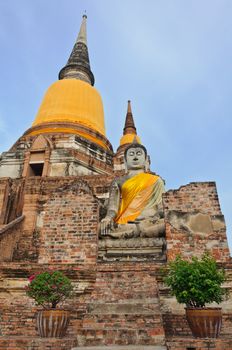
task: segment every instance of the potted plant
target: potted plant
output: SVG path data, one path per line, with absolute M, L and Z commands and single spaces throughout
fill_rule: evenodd
M 69 322 L 69 311 L 57 308 L 57 305 L 62 302 L 67 298 L 71 296 L 73 289 L 70 279 L 61 272 L 57 271 L 50 272 L 46 271 L 38 274 L 35 274 L 29 277 L 29 284 L 26 288 L 26 294 L 30 297 L 34 299 L 37 305 L 40 305 L 45 309 L 38 312 L 37 317 L 37 324 L 39 335 L 42 337 L 60 337 L 64 336 Z
M 222 284 L 225 280 L 225 273 L 223 269 L 219 269 L 213 257 L 206 252 L 201 259 L 193 257 L 189 260 L 184 260 L 181 256 L 177 256 L 176 259 L 168 264 L 168 273 L 165 279 L 166 284 L 171 288 L 171 292 L 176 298 L 179 303 L 186 303 L 186 317 L 191 330 L 195 337 L 206 337 L 215 338 L 219 336 L 222 322 L 222 317 L 221 308 L 206 307 L 206 304 L 214 302 L 219 304 L 224 298 L 226 291 L 222 286 Z

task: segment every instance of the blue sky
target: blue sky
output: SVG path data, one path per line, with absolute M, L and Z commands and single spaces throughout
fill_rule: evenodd
M 56 80 L 59 71 L 67 61 L 78 33 L 82 15 L 86 9 L 88 20 L 88 42 L 91 65 L 96 81 L 95 86 L 103 97 L 107 135 L 116 150 L 122 133 L 128 99 L 132 100 L 132 109 L 138 133 L 152 159 L 152 169 L 161 175 L 166 181 L 166 189 L 176 188 L 193 181 L 216 181 L 222 210 L 228 227 L 227 233 L 231 249 L 232 209 L 231 203 L 232 195 L 232 104 L 231 100 L 232 84 L 232 0 L 123 0 L 119 1 L 107 0 L 7 0 L 0 3 L 0 43 L 1 51 L 0 60 L 1 74 L 0 97 L 0 151 L 5 151 L 29 128 L 34 119 L 46 89 Z

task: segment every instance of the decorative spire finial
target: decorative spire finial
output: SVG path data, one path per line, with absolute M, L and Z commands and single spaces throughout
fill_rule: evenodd
M 90 68 L 90 64 L 89 59 L 87 43 L 87 37 L 86 24 L 87 16 L 85 13 L 82 17 L 82 21 L 79 33 L 77 39 L 67 63 L 61 70 L 59 74 L 59 79 L 77 79 L 82 80 L 94 86 L 94 76 Z
M 86 24 L 87 16 L 84 14 L 82 17 L 82 21 L 80 29 L 76 42 L 81 42 L 85 44 L 87 47 L 87 37 Z

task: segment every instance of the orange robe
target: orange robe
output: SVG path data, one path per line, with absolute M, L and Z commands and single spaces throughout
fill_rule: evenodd
M 132 177 L 124 182 L 121 189 L 121 202 L 119 210 L 117 215 L 114 221 L 119 224 L 125 224 L 129 221 L 134 221 L 142 212 L 149 204 L 158 204 L 157 200 L 161 198 L 160 191 L 164 192 L 163 191 L 163 183 L 159 176 L 154 175 L 147 173 L 142 173 Z M 156 186 L 157 182 L 161 184 L 158 188 L 158 192 Z

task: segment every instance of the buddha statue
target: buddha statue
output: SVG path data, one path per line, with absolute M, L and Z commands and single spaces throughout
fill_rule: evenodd
M 152 237 L 162 237 L 164 234 L 164 224 L 162 204 L 162 193 L 165 192 L 163 179 L 153 173 L 147 172 L 148 166 L 148 160 L 146 148 L 142 145 L 137 143 L 131 143 L 126 149 L 124 154 L 126 169 L 126 175 L 117 178 L 112 182 L 110 190 L 109 199 L 106 217 L 100 222 L 100 236 L 108 236 L 114 238 Z

